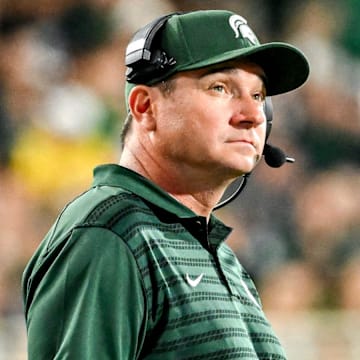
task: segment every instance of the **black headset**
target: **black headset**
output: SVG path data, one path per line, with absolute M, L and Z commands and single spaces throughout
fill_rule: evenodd
M 169 18 L 176 14 L 184 14 L 180 12 L 174 12 L 156 19 L 137 31 L 130 41 L 126 49 L 125 63 L 127 67 L 126 76 L 126 80 L 130 83 L 151 85 L 163 78 L 167 78 L 172 72 L 176 63 L 176 59 L 169 55 L 164 50 L 160 48 L 161 31 Z M 267 125 L 266 130 L 266 138 L 263 153 L 266 163 L 271 167 L 280 167 L 286 162 L 294 163 L 295 159 L 289 157 L 280 149 L 271 145 L 267 141 L 271 132 L 273 117 L 273 107 L 271 97 L 266 97 L 264 104 L 264 111 L 266 118 Z M 243 176 L 242 182 L 236 191 L 227 199 L 217 205 L 214 210 L 221 208 L 237 197 L 246 185 L 248 174 Z
M 151 79 L 156 79 L 162 75 L 165 77 L 171 69 L 176 63 L 176 59 L 170 56 L 168 56 L 164 50 L 160 49 L 160 39 L 159 35 L 167 20 L 176 14 L 182 14 L 177 12 L 159 17 L 137 31 L 127 46 L 126 52 L 125 63 L 127 67 L 126 76 L 126 80 L 131 83 L 140 84 L 151 84 Z

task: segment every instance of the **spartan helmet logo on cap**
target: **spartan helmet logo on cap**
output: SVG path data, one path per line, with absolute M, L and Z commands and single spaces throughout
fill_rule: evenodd
M 256 45 L 259 43 L 257 38 L 253 31 L 251 29 L 247 24 L 247 22 L 244 18 L 239 15 L 231 15 L 229 19 L 229 23 L 235 34 L 235 38 L 238 38 L 241 33 L 242 38 L 247 39 L 254 45 Z

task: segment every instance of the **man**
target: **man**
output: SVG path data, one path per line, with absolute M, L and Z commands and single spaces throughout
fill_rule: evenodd
M 278 43 L 260 45 L 244 18 L 230 12 L 213 10 L 170 15 L 147 26 L 134 36 L 127 49 L 127 73 L 126 98 L 129 114 L 123 130 L 123 149 L 119 165 L 103 165 L 95 169 L 93 186 L 65 208 L 24 271 L 23 288 L 28 337 L 29 359 L 286 359 L 285 354 L 263 312 L 257 292 L 249 276 L 224 242 L 231 230 L 213 215 L 213 210 L 229 184 L 235 179 L 251 172 L 261 159 L 269 125 L 264 112 L 265 97 L 291 90 L 303 84 L 308 75 L 308 63 L 300 51 L 290 45 Z

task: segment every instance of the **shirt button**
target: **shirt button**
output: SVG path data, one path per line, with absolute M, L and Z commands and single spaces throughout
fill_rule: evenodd
M 196 220 L 195 223 L 197 227 L 197 228 L 202 229 L 202 224 L 201 220 Z

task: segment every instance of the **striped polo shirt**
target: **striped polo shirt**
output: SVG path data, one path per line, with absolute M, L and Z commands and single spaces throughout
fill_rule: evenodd
M 203 217 L 197 215 L 150 181 L 126 168 L 116 165 L 103 165 L 95 168 L 93 187 L 66 206 L 26 267 L 23 277 L 24 304 L 28 336 L 29 359 L 122 359 L 205 360 L 220 359 L 286 359 L 284 352 L 262 310 L 258 294 L 252 281 L 231 250 L 224 241 L 232 230 L 212 215 L 209 222 Z

